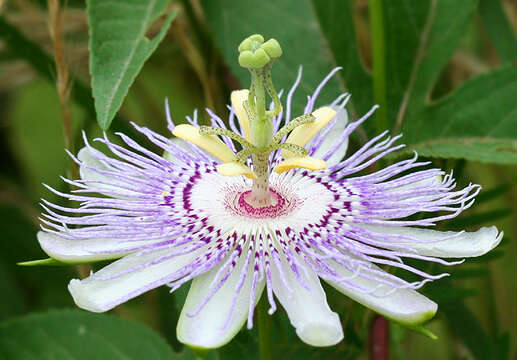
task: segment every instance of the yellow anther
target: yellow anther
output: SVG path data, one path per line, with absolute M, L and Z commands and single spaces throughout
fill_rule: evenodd
M 312 114 L 316 119 L 312 122 L 301 125 L 294 129 L 287 138 L 285 142 L 301 146 L 303 146 L 322 129 L 335 117 L 336 111 L 330 107 L 323 107 L 314 111 Z M 284 149 L 282 150 L 282 154 L 285 159 L 297 156 L 295 154 L 289 151 Z
M 199 128 L 188 124 L 180 124 L 175 127 L 172 133 L 179 138 L 194 144 L 221 160 L 223 162 L 231 162 L 235 158 L 234 154 L 219 138 L 214 135 L 203 135 L 199 133 Z
M 256 176 L 250 168 L 240 163 L 236 162 L 230 162 L 222 164 L 221 164 L 217 166 L 217 170 L 221 175 L 226 176 L 232 176 L 243 175 L 249 178 L 256 178 Z
M 326 161 L 316 158 L 308 156 L 303 157 L 292 157 L 282 161 L 274 168 L 274 172 L 281 173 L 290 170 L 294 168 L 303 168 L 315 171 L 316 170 L 322 170 L 326 168 Z
M 231 93 L 231 102 L 241 128 L 243 132 L 246 139 L 251 142 L 251 133 L 249 120 L 245 109 L 243 103 L 248 100 L 249 91 L 246 89 L 241 90 L 236 90 Z

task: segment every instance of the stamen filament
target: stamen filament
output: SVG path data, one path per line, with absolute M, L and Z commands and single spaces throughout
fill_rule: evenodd
M 315 116 L 311 114 L 305 114 L 296 118 L 291 121 L 286 125 L 279 130 L 273 137 L 272 140 L 272 144 L 280 143 L 280 142 L 285 135 L 292 131 L 299 126 L 315 121 Z
M 253 145 L 244 138 L 241 136 L 227 129 L 224 129 L 215 127 L 205 126 L 201 126 L 199 130 L 200 134 L 205 135 L 221 135 L 226 136 L 236 141 L 244 147 L 249 148 L 253 148 Z

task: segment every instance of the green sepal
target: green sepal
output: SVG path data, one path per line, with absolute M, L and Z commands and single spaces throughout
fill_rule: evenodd
M 398 325 L 418 333 L 433 340 L 437 340 L 439 338 L 435 334 L 428 329 L 423 326 L 423 324 L 428 322 L 435 316 L 436 312 L 430 312 L 424 313 L 421 318 L 413 323 L 405 322 L 398 321 L 392 318 L 388 317 L 387 318 Z
M 52 258 L 45 258 L 47 259 L 32 260 L 30 261 L 18 262 L 17 265 L 22 266 L 67 266 L 71 264 L 63 262 L 62 262 Z
M 410 325 L 399 324 L 411 330 L 427 337 L 433 340 L 437 340 L 438 338 L 438 336 L 433 333 L 433 332 L 421 325 L 409 326 Z
M 203 360 L 207 358 L 212 349 L 202 348 L 189 345 L 188 346 L 192 351 L 194 354 L 196 358 L 196 360 Z
M 64 266 L 77 265 L 90 264 L 119 259 L 126 255 L 118 255 L 113 257 L 107 258 L 95 259 L 76 261 L 71 260 L 69 261 L 61 261 L 54 258 L 49 258 L 19 262 L 18 261 L 17 265 L 22 266 Z

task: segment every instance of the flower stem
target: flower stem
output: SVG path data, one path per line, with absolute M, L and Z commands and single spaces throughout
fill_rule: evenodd
M 196 360 L 203 360 L 207 358 L 210 352 L 210 349 L 203 349 L 195 348 L 191 348 L 191 349 L 194 354 Z
M 259 342 L 259 360 L 272 360 L 272 348 L 271 317 L 268 313 L 268 309 L 269 305 L 267 299 L 264 295 L 259 302 L 257 309 L 258 311 L 258 320 Z
M 387 106 L 386 83 L 386 67 L 384 25 L 384 18 L 382 0 L 369 0 L 369 6 L 371 33 L 372 53 L 373 87 L 375 102 L 380 106 L 376 114 L 376 122 L 377 132 L 379 133 L 387 129 Z
M 387 319 L 380 315 L 376 314 L 373 319 L 370 330 L 369 349 L 369 356 L 370 360 L 389 360 L 389 324 Z

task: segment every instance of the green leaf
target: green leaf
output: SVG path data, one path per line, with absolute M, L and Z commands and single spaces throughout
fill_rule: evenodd
M 481 264 L 497 260 L 505 256 L 506 252 L 501 249 L 499 249 L 503 244 L 504 240 L 505 242 L 505 237 L 503 237 L 503 239 L 501 243 L 497 248 L 482 256 L 476 258 L 470 259 L 469 260 L 470 262 L 477 263 Z
M 191 284 L 189 282 L 175 291 L 171 294 L 168 288 L 162 286 L 154 291 L 157 293 L 157 305 L 160 315 L 158 325 L 162 334 L 175 351 L 179 351 L 185 347 L 177 340 L 176 331 L 176 326 L 179 319 L 179 316 L 183 306 Z
M 13 25 L 8 22 L 4 17 L 0 15 L 0 37 L 11 50 L 13 57 L 21 59 L 25 61 L 29 64 L 44 78 L 51 83 L 55 83 L 55 62 L 43 49 L 39 44 L 28 38 Z M 72 81 L 72 88 L 71 95 L 75 103 L 81 106 L 87 115 L 85 120 L 93 121 L 95 114 L 93 99 L 89 87 L 75 77 Z M 114 130 L 121 131 L 135 139 L 143 138 L 134 128 L 117 116 L 113 123 Z M 57 93 L 56 90 L 51 90 L 52 93 Z M 60 115 L 54 118 L 59 119 Z M 42 122 L 44 125 L 49 123 Z
M 261 1 L 247 0 L 236 1 L 230 0 L 204 0 L 203 4 L 207 20 L 213 32 L 216 44 L 221 51 L 227 64 L 240 83 L 241 87 L 249 88 L 250 76 L 247 70 L 239 66 L 237 59 L 238 54 L 237 47 L 244 38 L 255 33 L 261 33 L 266 39 L 273 38 L 278 40 L 283 50 L 283 55 L 275 63 L 273 67 L 273 78 L 276 89 L 284 89 L 283 99 L 297 76 L 299 66 L 303 65 L 303 77 L 294 100 L 292 115 L 300 114 L 306 102 L 306 95 L 312 94 L 316 87 L 331 70 L 334 66 L 323 35 L 318 26 L 316 15 L 310 0 Z M 318 100 L 318 104 L 327 104 L 333 100 L 342 92 L 339 88 L 339 83 L 337 79 L 333 79 L 329 83 Z
M 2 320 L 21 313 L 26 309 L 26 298 L 20 288 L 20 285 L 16 282 L 15 272 L 9 267 L 0 262 L 0 275 L 2 280 L 0 282 L 0 292 L 5 295 L 0 298 L 0 320 Z
M 363 315 L 359 318 L 365 319 L 363 310 L 360 306 L 356 306 L 357 313 L 348 313 L 344 316 L 347 320 L 343 322 L 345 335 L 345 340 L 331 347 L 314 347 L 306 344 L 300 340 L 290 322 L 285 311 L 281 310 L 276 312 L 273 316 L 272 337 L 273 335 L 273 353 L 275 359 L 318 360 L 339 360 L 343 359 L 352 360 L 358 358 L 367 344 L 361 343 L 361 339 L 357 338 L 356 330 L 365 328 L 362 322 L 355 323 L 349 319 L 358 315 Z M 220 352 L 223 359 L 237 360 L 243 358 L 258 359 L 258 344 L 252 339 L 247 342 L 242 342 L 238 345 L 242 348 L 241 352 L 235 351 L 234 356 L 230 356 L 225 347 Z M 251 356 L 246 354 L 245 349 L 250 349 Z M 328 298 L 334 295 L 327 293 Z M 338 295 L 343 299 L 343 294 Z
M 494 339 L 493 346 L 492 355 L 492 359 L 510 360 L 511 349 L 511 340 L 510 333 L 506 332 Z
M 477 0 L 421 0 L 417 1 L 407 0 L 384 0 L 385 17 L 384 22 L 385 27 L 386 51 L 388 118 L 398 131 L 405 120 L 406 116 L 411 114 L 423 107 L 428 99 L 430 92 L 440 73 L 457 46 L 473 15 L 476 7 Z
M 514 30 L 505 13 L 502 0 L 480 0 L 478 12 L 485 26 L 487 32 L 502 63 L 508 63 L 517 60 L 517 37 Z
M 414 115 L 407 121 L 403 131 L 405 134 L 404 141 L 408 146 L 405 151 L 416 151 L 421 155 L 433 157 L 456 158 L 464 158 L 468 160 L 498 163 L 517 163 L 517 102 L 514 97 L 517 92 L 517 67 L 504 67 L 486 74 L 480 75 L 466 82 L 452 94 Z
M 34 214 L 24 207 L 20 208 L 2 205 L 0 209 L 0 232 L 3 241 L 0 256 L 0 263 L 5 267 L 6 275 L 1 274 L 5 287 L 9 286 L 7 274 L 12 274 L 16 282 L 12 285 L 19 288 L 21 299 L 20 304 L 27 303 L 32 310 L 42 310 L 59 306 L 73 306 L 73 301 L 66 289 L 66 284 L 74 274 L 72 267 L 48 267 L 37 269 L 29 267 L 20 267 L 16 263 L 27 258 L 39 258 L 45 255 L 41 249 L 36 238 L 37 226 L 31 219 Z M 1 288 L 1 294 L 10 294 L 4 297 L 6 302 L 15 299 L 19 301 L 16 291 L 5 291 Z
M 88 3 L 88 18 L 90 29 L 90 71 L 92 78 L 92 87 L 98 122 L 101 128 L 107 129 L 121 105 L 131 85 L 141 69 L 144 63 L 156 49 L 158 45 L 165 36 L 177 12 L 171 12 L 163 24 L 158 34 L 151 40 L 147 38 L 146 33 L 155 20 L 164 12 L 169 0 L 151 0 L 146 2 L 134 1 L 112 1 L 92 0 Z
M 456 268 L 453 270 L 449 271 L 453 279 L 457 280 L 462 279 L 466 279 L 480 277 L 487 277 L 490 273 L 490 269 L 486 267 L 481 267 L 471 266 L 466 266 Z
M 451 227 L 457 229 L 464 229 L 470 226 L 477 226 L 483 224 L 492 224 L 496 221 L 507 217 L 513 213 L 513 208 L 500 208 L 502 209 L 497 209 L 464 216 L 450 220 L 448 224 Z
M 508 183 L 505 183 L 498 185 L 488 189 L 483 189 L 480 193 L 476 198 L 476 203 L 478 204 L 493 200 L 497 198 L 502 198 L 502 195 L 505 195 L 511 189 L 511 185 Z
M 427 290 L 426 288 L 425 294 L 440 305 L 467 298 L 475 296 L 479 294 L 478 290 L 470 288 L 466 288 L 454 287 L 449 284 L 441 284 L 438 282 L 435 284 L 430 285 Z
M 136 322 L 107 315 L 86 313 L 81 311 L 53 311 L 43 314 L 31 315 L 5 322 L 0 325 L 0 359 L 7 359 L 27 360 L 40 359 L 84 360 L 96 359 L 158 359 L 170 360 L 184 358 L 175 355 L 164 340 L 154 332 Z
M 241 330 L 231 342 L 220 349 L 218 349 L 219 354 L 221 359 L 228 360 L 239 360 L 244 358 L 247 360 L 259 360 L 259 352 L 258 335 L 255 329 L 251 331 L 245 328 Z M 273 348 L 273 353 L 275 353 L 275 348 Z
M 470 351 L 476 360 L 481 360 L 492 359 L 489 355 L 491 352 L 491 340 L 474 313 L 472 313 L 468 307 L 460 301 L 450 303 L 441 305 L 440 309 L 444 314 L 449 326 Z
M 46 195 L 48 199 L 49 192 L 41 184 L 42 182 L 56 188 L 63 185 L 58 175 L 63 174 L 66 167 L 67 156 L 64 150 L 65 146 L 63 137 L 55 134 L 62 135 L 62 129 L 59 100 L 57 93 L 51 84 L 40 79 L 12 92 L 11 111 L 8 115 L 11 125 L 9 129 L 8 144 L 23 173 L 27 187 L 24 196 L 36 200 Z M 80 115 L 75 106 L 72 110 L 77 120 Z
M 353 16 L 353 11 L 354 1 L 348 0 L 328 0 L 324 1 L 312 0 L 312 3 L 317 15 L 321 29 L 326 38 L 335 61 L 337 65 L 343 68 L 339 73 L 339 77 L 344 80 L 344 87 L 355 96 L 353 96 L 347 108 L 354 109 L 356 113 L 361 114 L 366 112 L 372 105 L 372 80 L 370 75 L 366 71 L 362 63 L 359 55 Z

